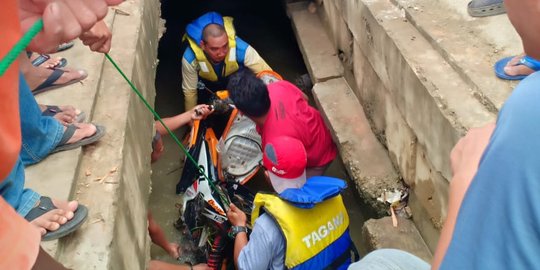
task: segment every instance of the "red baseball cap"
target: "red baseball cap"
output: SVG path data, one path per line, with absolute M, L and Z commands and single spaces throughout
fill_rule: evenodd
M 286 136 L 280 136 L 269 139 L 264 147 L 263 164 L 269 173 L 269 177 L 273 187 L 276 192 L 280 193 L 286 189 L 291 188 L 300 188 L 306 183 L 306 175 L 307 155 L 302 142 L 294 138 Z

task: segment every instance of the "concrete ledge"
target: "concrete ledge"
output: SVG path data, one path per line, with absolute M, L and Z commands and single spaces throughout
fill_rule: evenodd
M 331 129 L 341 157 L 350 176 L 356 184 L 361 197 L 381 215 L 386 214 L 387 206 L 377 200 L 384 190 L 391 190 L 403 188 L 399 176 L 395 171 L 386 151 L 374 135 L 366 118 L 362 107 L 347 83 L 343 78 L 339 78 L 316 84 L 313 89 L 313 95 L 325 119 L 327 126 Z
M 428 262 L 432 261 L 432 255 L 412 221 L 398 217 L 398 227 L 393 227 L 391 217 L 385 217 L 377 220 L 372 219 L 365 222 L 362 231 L 364 242 L 367 246 L 368 251 L 385 248 L 391 248 L 406 251 Z
M 450 58 L 437 43 L 452 44 L 446 37 L 445 25 L 462 26 L 455 21 L 448 20 L 452 13 L 445 14 L 447 9 L 444 3 L 431 1 L 347 0 L 342 1 L 322 0 L 323 4 L 319 14 L 326 23 L 334 45 L 344 54 L 340 58 L 347 68 L 345 76 L 361 103 L 377 138 L 386 146 L 392 161 L 411 190 L 411 206 L 416 224 L 429 247 L 434 249 L 442 222 L 446 215 L 448 182 L 451 178 L 449 154 L 454 145 L 469 128 L 483 125 L 495 120 L 496 102 L 490 105 L 478 90 L 478 86 L 462 75 L 472 73 L 471 68 L 458 71 L 452 57 L 475 62 L 475 67 L 482 63 L 490 69 L 492 65 L 484 62 L 486 52 L 476 55 L 468 51 L 459 56 L 460 50 L 471 47 L 456 41 Z M 412 20 L 408 13 L 416 13 L 423 17 L 424 28 L 438 26 L 432 30 L 440 38 L 436 40 L 426 36 L 427 30 L 418 27 L 419 23 Z M 459 39 L 460 32 L 449 34 L 450 39 Z M 418 5 L 428 7 L 426 11 L 416 11 Z M 438 17 L 426 17 L 426 13 L 439 14 Z M 466 27 L 458 31 L 470 31 Z M 402 3 L 399 7 L 394 2 Z
M 516 83 L 498 79 L 494 75 L 493 66 L 498 59 L 522 53 L 522 48 L 519 37 L 510 23 L 506 15 L 477 18 L 469 16 L 466 12 L 468 0 L 446 0 L 442 1 L 416 0 L 412 3 L 408 0 L 392 0 L 405 13 L 406 17 L 433 46 L 471 88 L 475 97 L 491 111 L 497 112 L 511 92 Z
M 343 76 L 343 67 L 337 56 L 337 52 L 327 35 L 325 31 L 320 30 L 324 28 L 317 15 L 307 12 L 307 2 L 292 3 L 288 5 L 288 11 L 291 16 L 294 30 L 307 67 L 312 79 L 313 83 L 322 82 L 334 78 Z
M 27 173 L 30 186 L 40 193 L 62 199 L 76 199 L 89 208 L 89 216 L 85 224 L 75 233 L 48 246 L 48 251 L 67 267 L 75 269 L 145 269 L 149 256 L 149 241 L 146 218 L 150 183 L 150 159 L 153 118 L 117 71 L 104 58 L 102 54 L 90 53 L 88 49 L 78 43 L 74 48 L 61 54 L 67 58 L 72 67 L 74 62 L 88 70 L 90 76 L 83 84 L 66 87 L 38 96 L 39 103 L 52 104 L 71 104 L 88 113 L 90 121 L 107 126 L 107 134 L 97 144 L 80 149 L 55 154 L 35 166 L 28 168 Z M 148 100 L 152 105 L 155 94 L 154 82 L 158 40 L 160 25 L 159 2 L 147 0 L 137 0 L 124 3 L 118 7 L 130 15 L 122 15 L 111 11 L 106 20 L 113 33 L 113 45 L 110 55 Z

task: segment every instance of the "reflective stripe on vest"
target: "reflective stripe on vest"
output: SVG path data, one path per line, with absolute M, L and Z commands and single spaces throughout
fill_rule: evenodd
M 224 74 L 220 74 L 224 77 L 226 77 L 237 71 L 240 68 L 237 62 L 236 49 L 236 36 L 232 17 L 223 17 L 224 23 L 224 27 L 226 31 L 228 38 L 229 51 L 225 59 L 225 67 Z M 187 35 L 185 35 L 190 45 L 190 47 L 193 51 L 200 68 L 199 73 L 200 77 L 209 81 L 216 82 L 220 76 L 218 76 L 211 63 L 207 58 L 203 50 L 199 46 L 196 42 Z
M 337 256 L 329 255 L 335 258 L 322 258 L 317 255 L 335 254 L 340 254 L 347 251 L 350 247 L 350 238 L 348 232 L 349 218 L 340 195 L 334 197 L 317 204 L 314 208 L 308 209 L 299 208 L 275 195 L 258 193 L 255 198 L 252 219 L 252 224 L 254 224 L 256 218 L 261 214 L 260 209 L 264 207 L 264 212 L 272 216 L 278 225 L 286 241 L 285 266 L 290 269 L 300 266 L 312 259 L 330 264 Z M 325 252 L 328 247 L 335 249 L 341 249 L 334 252 Z M 322 269 L 326 265 L 320 265 Z M 312 265 L 311 262 L 305 265 Z M 339 245 L 332 245 L 335 243 Z

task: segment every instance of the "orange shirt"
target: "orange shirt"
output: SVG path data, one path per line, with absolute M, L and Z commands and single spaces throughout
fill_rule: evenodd
M 39 251 L 39 245 L 41 237 L 40 233 L 37 229 L 18 214 L 14 210 L 1 196 L 0 199 L 0 252 L 1 256 L 0 263 L 0 269 L 13 269 L 22 270 L 31 269 L 35 262 Z
M 18 214 L 14 210 L 4 199 L 0 197 L 0 269 L 31 269 L 35 262 L 39 251 L 39 245 L 41 237 L 39 231 Z M 0 182 L 5 179 L 13 167 L 18 158 L 21 142 L 19 108 L 18 97 L 19 73 L 18 64 L 14 63 L 0 79 Z M 18 14 L 18 0 L 2 0 L 2 5 L 0 9 L 0 58 L 3 58 L 21 36 Z
M 3 76 L 0 77 L 0 144 L 0 181 L 6 177 L 13 167 L 20 151 L 21 142 L 19 112 L 18 95 L 18 86 L 19 82 L 18 75 L 19 71 L 17 63 L 14 63 Z M 0 26 L 2 30 L 0 32 L 0 58 L 3 58 L 21 36 L 20 31 L 20 25 L 18 15 L 18 8 L 16 0 L 4 0 L 0 9 Z

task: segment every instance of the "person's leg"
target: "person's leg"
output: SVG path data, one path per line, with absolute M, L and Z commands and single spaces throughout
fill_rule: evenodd
M 350 265 L 349 270 L 408 270 L 412 269 L 417 270 L 427 270 L 431 268 L 430 265 L 421 259 L 411 254 L 404 251 L 393 249 L 380 249 L 372 252 L 367 255 L 359 261 Z
M 30 88 L 34 91 L 52 75 L 55 69 L 51 69 L 44 67 L 36 67 L 32 65 L 30 61 L 26 55 L 22 55 L 18 58 L 20 65 L 21 71 L 25 77 Z M 69 84 L 69 82 L 81 80 L 87 77 L 86 71 L 80 69 L 66 68 L 55 68 L 64 71 L 57 80 L 54 81 L 53 85 L 65 85 Z
M 179 246 L 177 243 L 169 242 L 166 238 L 164 233 L 161 227 L 156 222 L 150 212 L 148 212 L 148 222 L 149 224 L 148 229 L 151 239 L 153 243 L 159 246 L 166 251 L 172 257 L 176 259 L 180 256 L 179 251 Z
M 18 214 L 24 217 L 39 203 L 41 196 L 32 190 L 24 188 L 25 179 L 23 162 L 19 159 L 10 174 L 0 185 L 0 196 L 17 211 Z M 43 236 L 48 231 L 54 231 L 74 217 L 74 212 L 77 208 L 79 204 L 75 201 L 70 202 L 53 200 L 54 205 L 59 209 L 52 210 L 29 222 L 39 229 Z
M 44 117 L 41 110 L 22 75 L 20 77 L 19 103 L 20 105 L 22 141 L 21 157 L 24 165 L 28 165 L 36 163 L 45 158 L 57 145 L 60 141 L 64 132 L 63 125 L 58 121 L 51 117 Z
M 9 175 L 0 185 L 0 196 L 4 198 L 17 212 L 19 214 L 24 217 L 36 204 L 41 196 L 30 189 L 25 189 L 24 186 L 25 182 L 24 167 L 22 162 L 20 158 L 19 159 Z
M 22 75 L 21 74 L 20 79 L 19 101 L 22 139 L 21 160 L 25 166 L 31 165 L 41 161 L 51 153 L 59 144 L 62 140 L 67 127 L 63 126 L 59 121 L 52 117 L 42 115 L 42 110 L 37 103 Z M 88 123 L 73 123 L 76 128 L 65 144 L 73 144 L 87 138 L 91 137 L 98 132 L 96 125 Z M 101 135 L 95 138 L 100 138 Z

